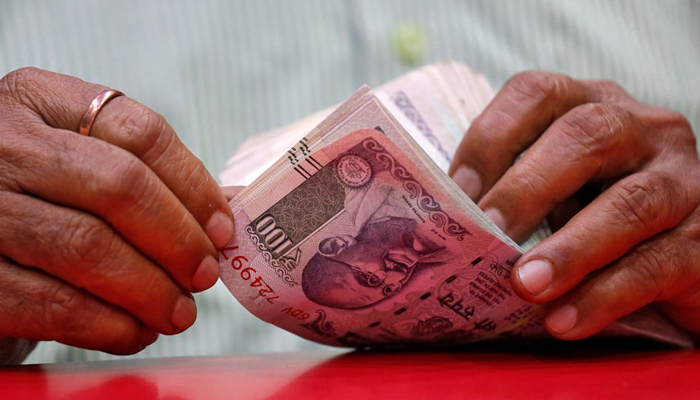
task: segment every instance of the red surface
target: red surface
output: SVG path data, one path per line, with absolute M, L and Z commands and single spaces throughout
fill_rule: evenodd
M 507 398 L 512 399 L 700 399 L 700 351 L 647 351 L 609 352 L 564 349 L 545 352 L 502 352 L 498 351 L 398 353 L 351 353 L 338 356 L 315 353 L 287 353 L 244 356 L 180 358 L 17 367 L 0 370 L 0 399 L 160 399 L 164 400 L 316 398 L 331 399 L 402 399 L 406 398 L 457 399 Z

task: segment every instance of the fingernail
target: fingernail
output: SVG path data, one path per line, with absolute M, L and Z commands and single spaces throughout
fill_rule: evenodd
M 518 277 L 523 287 L 529 292 L 534 295 L 541 293 L 551 282 L 553 277 L 553 268 L 548 262 L 541 260 L 532 260 L 521 266 L 517 271 Z
M 545 320 L 547 325 L 550 329 L 552 331 L 559 334 L 565 333 L 571 330 L 575 325 L 577 321 L 577 309 L 571 305 L 565 305 L 556 309 L 548 315 Z
M 211 217 L 206 226 L 206 233 L 210 240 L 211 240 L 215 247 L 220 248 L 228 244 L 233 235 L 233 223 L 229 216 L 228 216 L 222 212 L 218 211 Z
M 208 289 L 216 283 L 219 275 L 219 265 L 217 261 L 214 257 L 207 255 L 200 264 L 195 272 L 192 280 L 192 284 L 194 288 L 200 291 Z
M 159 335 L 158 333 L 149 329 L 143 329 L 141 330 L 140 343 L 142 349 L 152 344 L 158 339 Z
M 174 327 L 180 331 L 183 331 L 192 325 L 195 321 L 197 312 L 195 303 L 193 298 L 188 295 L 183 295 L 176 302 L 173 313 L 172 320 Z
M 481 194 L 482 188 L 482 183 L 479 174 L 474 170 L 465 166 L 460 166 L 454 174 L 452 178 L 457 185 L 472 199 L 476 199 Z
M 504 218 L 500 211 L 494 208 L 490 208 L 485 211 L 486 216 L 500 229 L 505 232 L 506 225 L 505 222 Z

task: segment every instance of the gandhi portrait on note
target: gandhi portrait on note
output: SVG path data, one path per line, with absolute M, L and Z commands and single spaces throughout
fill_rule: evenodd
M 305 266 L 302 276 L 302 288 L 308 299 L 318 304 L 334 308 L 351 309 L 370 306 L 396 294 L 408 283 L 416 270 L 428 265 L 441 264 L 452 258 L 445 248 L 437 245 L 420 231 L 418 219 L 402 197 L 404 191 L 401 185 L 397 185 L 388 172 L 381 172 L 375 176 L 371 184 L 362 190 L 346 190 L 345 211 L 354 223 L 356 234 L 327 237 L 319 243 L 318 251 Z

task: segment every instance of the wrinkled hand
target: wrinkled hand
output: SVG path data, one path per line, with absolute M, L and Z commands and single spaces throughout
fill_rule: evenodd
M 232 217 L 223 193 L 198 159 L 186 149 L 164 118 L 128 97 L 117 97 L 103 107 L 88 138 L 76 133 L 81 119 L 92 99 L 107 88 L 64 75 L 28 68 L 12 72 L 0 80 L 0 337 L 21 338 L 25 341 L 54 340 L 70 345 L 118 354 L 134 353 L 155 341 L 159 333 L 174 334 L 187 329 L 195 321 L 196 309 L 191 293 L 211 288 L 218 276 L 217 247 L 225 245 L 232 237 Z
M 545 324 L 550 334 L 563 339 L 579 339 L 597 333 L 616 319 L 652 302 L 682 327 L 700 334 L 700 169 L 694 135 L 688 121 L 678 113 L 637 102 L 616 84 L 608 81 L 577 80 L 558 74 L 539 72 L 524 72 L 510 79 L 479 118 L 474 121 L 460 146 L 450 172 L 454 179 L 505 232 L 516 240 L 523 240 L 548 214 L 553 222 L 566 222 L 558 231 L 525 254 L 514 266 L 512 280 L 516 294 L 529 301 L 548 304 Z M 516 156 L 528 149 L 517 162 Z

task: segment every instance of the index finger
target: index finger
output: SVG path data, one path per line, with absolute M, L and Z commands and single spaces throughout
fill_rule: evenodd
M 481 115 L 474 120 L 458 148 L 448 173 L 462 189 L 468 195 L 476 202 L 491 188 L 513 163 L 517 156 L 530 146 L 553 121 L 574 107 L 594 100 L 600 95 L 588 85 L 564 75 L 546 72 L 526 71 L 513 76 L 498 93 Z

